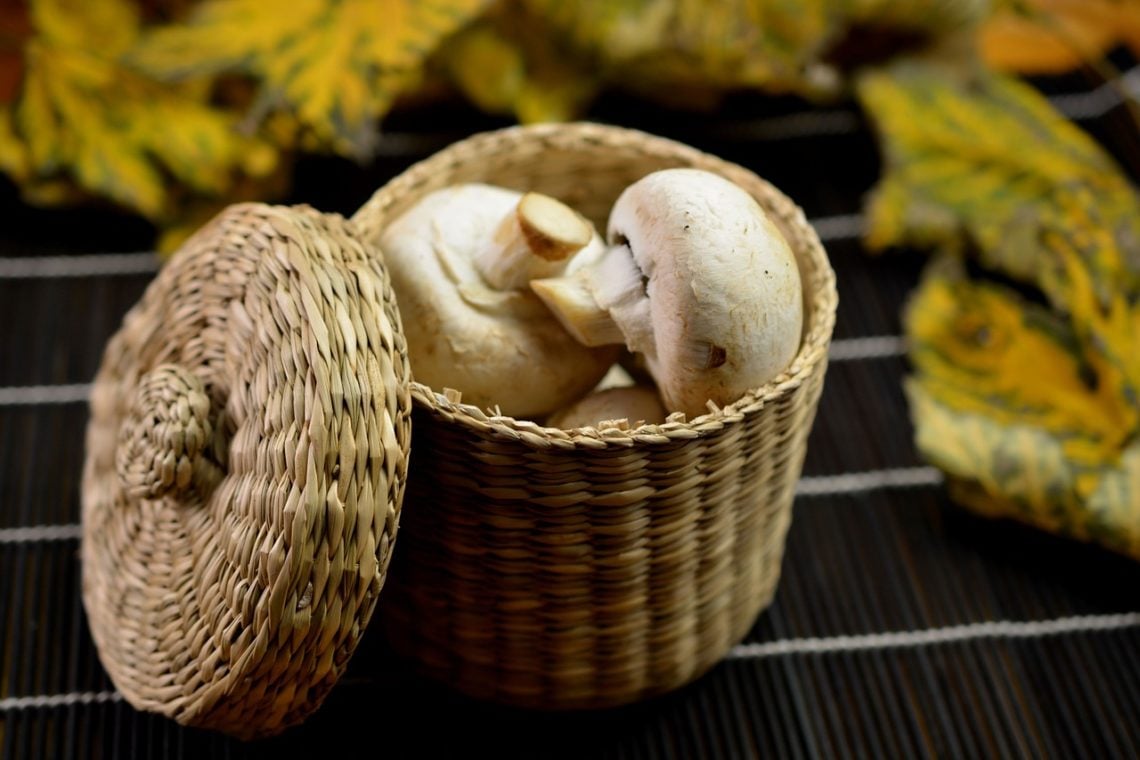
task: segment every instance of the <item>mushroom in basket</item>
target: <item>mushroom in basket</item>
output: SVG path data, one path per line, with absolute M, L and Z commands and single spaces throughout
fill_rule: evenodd
M 721 176 L 694 169 L 668 169 L 649 174 L 626 189 L 615 203 L 608 222 L 608 250 L 562 276 L 533 280 L 531 287 L 584 346 L 624 345 L 643 356 L 668 411 L 694 416 L 707 412 L 709 401 L 723 407 L 773 379 L 790 364 L 800 345 L 803 320 L 802 287 L 795 257 L 779 230 L 747 192 Z
M 550 427 L 569 429 L 596 427 L 605 422 L 624 420 L 630 425 L 635 427 L 641 424 L 659 424 L 665 421 L 666 413 L 655 389 L 644 385 L 632 385 L 596 390 L 570 406 L 558 411 L 547 419 L 546 424 Z
M 535 418 L 561 408 L 587 393 L 609 369 L 617 354 L 617 346 L 586 347 L 574 339 L 528 287 L 531 279 L 573 273 L 605 253 L 605 246 L 591 224 L 573 210 L 548 196 L 471 183 L 441 189 L 426 196 L 388 227 L 379 241 L 400 307 L 414 379 L 437 390 L 452 388 L 462 392 L 462 401 L 482 408 L 497 406 L 504 415 Z

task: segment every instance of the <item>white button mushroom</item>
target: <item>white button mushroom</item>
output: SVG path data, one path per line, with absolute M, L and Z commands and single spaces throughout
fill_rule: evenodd
M 402 317 L 414 379 L 440 392 L 447 387 L 461 391 L 463 402 L 485 408 L 497 405 L 504 414 L 522 418 L 544 415 L 586 394 L 615 360 L 616 347 L 588 348 L 574 340 L 528 287 L 529 279 L 577 270 L 605 252 L 605 245 L 587 220 L 552 198 L 479 184 L 465 184 L 430 193 L 386 228 L 380 241 Z
M 585 427 L 597 427 L 601 422 L 624 420 L 634 427 L 644 424 L 661 424 L 667 415 L 655 389 L 644 386 L 626 386 L 609 388 L 593 392 L 574 404 L 552 415 L 547 422 L 547 426 L 565 429 L 573 429 Z
M 574 336 L 587 346 L 624 342 L 630 350 L 643 354 L 668 410 L 693 416 L 706 412 L 708 400 L 724 406 L 772 379 L 789 365 L 800 345 L 803 319 L 802 287 L 795 257 L 779 230 L 748 192 L 718 175 L 695 169 L 669 169 L 650 174 L 626 189 L 615 204 L 608 222 L 609 250 L 593 263 L 561 277 L 536 280 L 530 284 Z

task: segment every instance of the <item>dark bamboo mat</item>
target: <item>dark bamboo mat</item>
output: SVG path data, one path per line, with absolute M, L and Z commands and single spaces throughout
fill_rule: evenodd
M 908 369 L 899 344 L 899 310 L 922 265 L 916 253 L 870 259 L 857 242 L 861 198 L 876 178 L 879 160 L 873 140 L 853 107 L 813 110 L 798 100 L 740 97 L 716 118 L 631 105 L 616 98 L 598 104 L 594 117 L 670 135 L 743 163 L 787 191 L 819 226 L 838 274 L 841 300 L 832 365 L 812 438 L 776 601 L 727 660 L 693 685 L 661 699 L 610 712 L 570 715 L 532 714 L 471 702 L 421 678 L 386 649 L 374 626 L 329 702 L 305 725 L 267 742 L 243 744 L 136 712 L 120 700 L 96 659 L 78 596 L 78 489 L 86 414 L 83 397 L 107 339 L 150 280 L 154 262 L 142 253 L 152 233 L 146 225 L 107 210 L 43 211 L 21 206 L 11 185 L 0 187 L 0 500 L 0 757 L 310 757 L 350 748 L 380 756 L 610 757 L 614 758 L 1012 756 L 1140 756 L 1140 564 L 1012 524 L 981 520 L 948 503 L 936 471 L 923 466 L 914 449 L 901 380 Z M 328 159 L 300 162 L 295 200 L 348 213 L 385 179 L 448 141 L 500 123 L 457 107 L 394 117 L 387 125 L 380 158 L 367 168 Z M 1113 151 L 1135 177 L 1139 139 L 1113 91 L 1072 76 L 1042 83 L 1055 101 Z

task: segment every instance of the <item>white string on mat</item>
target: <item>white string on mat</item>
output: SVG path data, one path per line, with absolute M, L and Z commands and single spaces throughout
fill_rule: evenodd
M 7 712 L 81 705 L 101 704 L 122 701 L 122 695 L 116 691 L 100 691 L 98 692 L 78 692 L 58 694 L 0 698 L 0 714 Z
M 864 218 L 862 214 L 855 213 L 818 218 L 809 220 L 822 242 L 837 242 L 843 240 L 851 240 L 859 238 L 862 232 Z
M 1078 120 L 1088 120 L 1101 117 L 1124 103 L 1126 98 L 1134 100 L 1140 96 L 1140 64 L 1125 72 L 1119 77 L 1105 82 L 1087 93 L 1075 93 L 1051 96 L 1050 100 L 1055 107 L 1071 119 Z
M 68 523 L 53 525 L 40 525 L 11 528 L 0 528 L 0 545 L 79 540 L 82 534 L 81 525 L 77 523 Z
M 160 259 L 153 251 L 121 254 L 93 254 L 58 256 L 0 257 L 0 279 L 64 278 L 79 277 L 114 276 L 154 273 L 160 268 Z M 861 234 L 863 219 L 862 214 L 845 214 L 809 220 L 824 243 L 857 238 Z
M 59 384 L 50 385 L 14 386 L 0 387 L 0 406 L 16 406 L 84 403 L 88 400 L 90 384 Z M 830 344 L 829 360 L 833 362 L 860 361 L 890 358 L 904 355 L 906 348 L 904 337 L 885 335 L 854 338 L 836 339 Z
M 138 252 L 134 253 L 85 254 L 81 255 L 53 256 L 7 257 L 0 258 L 0 279 L 67 278 L 150 274 L 159 270 L 160 260 L 154 252 Z
M 91 386 L 87 384 L 55 384 L 50 385 L 16 386 L 0 387 L 0 406 L 15 406 L 61 404 L 87 402 Z
M 859 130 L 862 122 L 858 110 L 852 109 L 818 109 L 730 122 L 712 128 L 705 135 L 724 140 L 752 140 L 769 142 L 851 134 Z M 1124 102 L 1121 90 L 1130 98 L 1140 97 L 1140 64 L 1089 91 L 1047 96 L 1053 106 L 1070 119 L 1089 120 L 1103 116 Z M 416 133 L 388 132 L 382 134 L 375 147 L 379 155 L 394 156 L 424 153 L 437 150 L 459 135 L 427 135 Z
M 1140 612 L 1076 616 L 1034 621 L 990 621 L 931 629 L 826 637 L 815 637 L 743 644 L 733 648 L 727 656 L 728 660 L 755 660 L 803 654 L 817 655 L 916 648 L 971 641 L 1032 639 L 1073 634 L 1108 632 L 1140 627 Z M 101 691 L 1 698 L 0 713 L 67 706 L 99 704 L 121 701 L 122 695 L 116 691 Z
M 1114 614 L 1074 616 L 1038 621 L 991 621 L 928 629 L 816 638 L 786 639 L 737 645 L 729 652 L 728 660 L 751 660 L 798 654 L 832 654 L 862 651 L 920 647 L 969 641 L 996 639 L 1028 639 L 1067 634 L 1102 632 L 1140 627 L 1140 611 Z
M 726 124 L 713 129 L 714 136 L 723 139 L 778 141 L 850 134 L 860 130 L 861 120 L 857 110 L 810 110 L 799 112 Z M 1101 117 L 1124 103 L 1123 90 L 1126 97 L 1136 99 L 1140 94 L 1140 65 L 1123 72 L 1121 76 L 1105 82 L 1088 92 L 1053 95 L 1048 97 L 1053 106 L 1068 118 L 1075 120 L 1089 120 Z
M 830 346 L 829 355 L 829 362 L 858 361 L 898 357 L 905 355 L 907 346 L 904 336 L 888 335 L 840 339 L 833 340 Z
M 796 495 L 800 497 L 812 497 L 851 494 L 883 489 L 928 487 L 940 485 L 944 479 L 942 473 L 936 468 L 927 466 L 903 467 L 840 474 L 802 477 L 797 486 Z

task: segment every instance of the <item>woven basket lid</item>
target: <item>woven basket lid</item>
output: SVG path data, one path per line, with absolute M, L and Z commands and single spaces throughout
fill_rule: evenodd
M 231 207 L 191 238 L 159 274 L 108 345 L 92 393 L 83 488 L 83 598 L 100 657 L 116 686 L 131 704 L 191 724 L 250 738 L 275 733 L 313 712 L 341 674 L 372 614 L 394 544 L 410 445 L 410 377 L 399 316 L 381 260 L 344 219 L 309 209 L 247 204 Z

